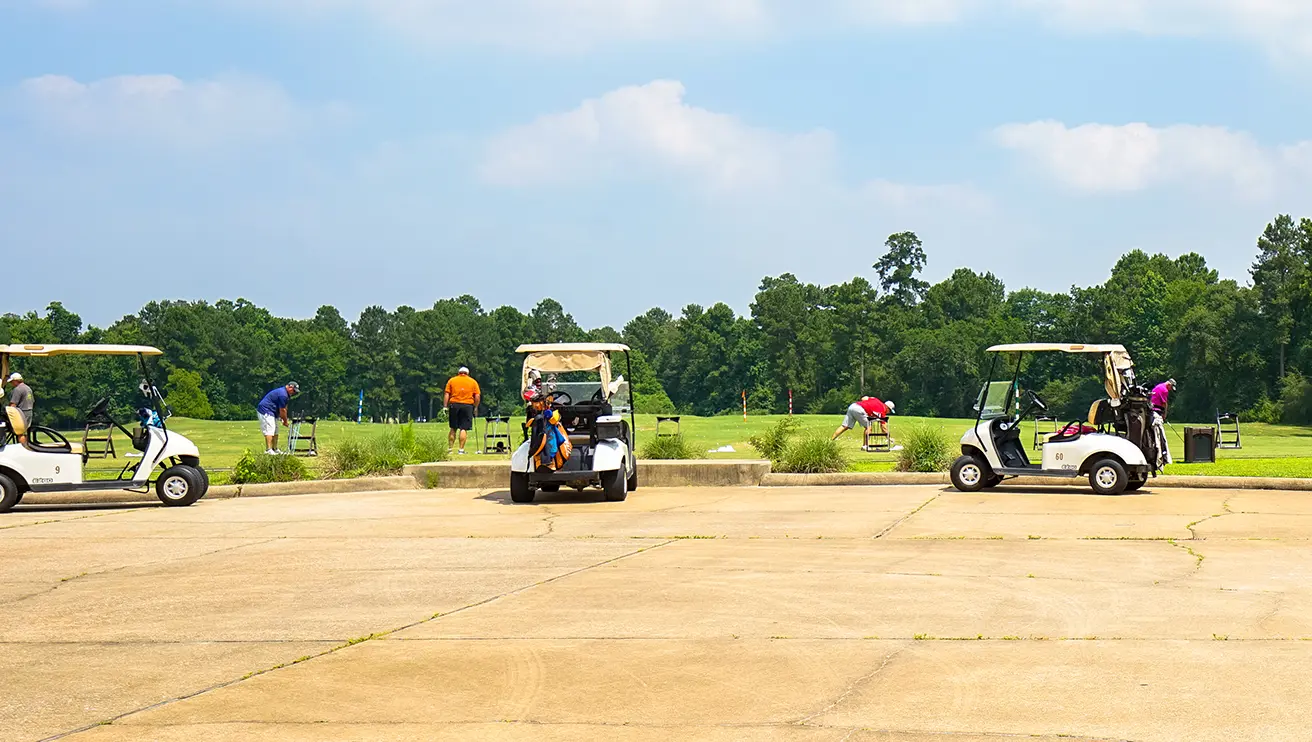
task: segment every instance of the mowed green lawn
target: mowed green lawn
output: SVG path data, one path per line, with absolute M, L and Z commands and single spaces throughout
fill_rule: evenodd
M 1312 428 L 1289 426 L 1253 424 L 1243 426 L 1243 450 L 1219 450 L 1217 464 L 1175 465 L 1168 467 L 1168 474 L 1291 477 L 1312 477 Z M 746 422 L 735 416 L 706 418 L 683 416 L 680 431 L 698 454 L 707 458 L 758 458 L 747 440 L 780 420 L 778 416 L 752 416 Z M 263 441 L 256 421 L 204 421 L 174 418 L 169 426 L 196 441 L 207 469 L 230 469 L 245 449 L 263 450 Z M 860 451 L 861 431 L 848 431 L 840 441 L 856 471 L 892 471 L 897 454 L 871 454 Z M 392 425 L 320 422 L 317 433 L 321 450 L 348 438 L 381 434 Z M 942 428 L 954 442 L 973 424 L 973 420 L 894 417 L 891 426 L 894 441 L 907 426 L 924 425 Z M 802 435 L 831 435 L 842 421 L 842 416 L 797 415 Z M 128 460 L 123 455 L 132 450 L 129 441 L 117 435 L 118 460 L 91 459 L 87 468 L 93 472 L 118 471 Z M 472 459 L 509 458 L 475 453 L 480 449 L 486 422 L 480 418 L 467 450 Z M 638 415 L 638 446 L 655 433 L 656 416 Z M 1174 431 L 1168 430 L 1174 459 L 1183 461 L 1183 443 L 1176 433 L 1182 434 L 1186 424 L 1174 424 Z M 416 430 L 445 437 L 448 428 L 442 423 L 416 424 Z M 511 447 L 520 444 L 519 420 L 512 420 Z M 1023 437 L 1028 450 L 1033 438 L 1034 422 L 1026 422 Z M 712 452 L 729 445 L 734 452 Z M 281 441 L 285 444 L 286 429 L 280 427 Z M 80 439 L 80 431 L 68 436 L 74 441 Z M 306 459 L 312 469 L 317 468 L 315 459 Z M 673 432 L 673 426 L 667 423 L 662 432 Z M 1031 460 L 1039 457 L 1031 451 Z

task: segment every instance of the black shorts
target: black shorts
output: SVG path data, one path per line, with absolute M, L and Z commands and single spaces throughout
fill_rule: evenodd
M 458 430 L 471 431 L 473 428 L 474 416 L 474 405 L 470 404 L 453 404 L 449 404 L 449 425 L 451 430 Z

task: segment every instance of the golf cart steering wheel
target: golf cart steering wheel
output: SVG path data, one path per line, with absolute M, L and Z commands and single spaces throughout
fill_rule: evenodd
M 1026 390 L 1031 399 L 1032 404 L 1043 411 L 1047 411 L 1047 405 L 1037 393 L 1032 390 Z
M 602 389 L 598 389 L 590 398 L 590 402 L 597 404 L 601 404 L 604 402 L 603 391 Z
M 107 397 L 101 399 L 90 408 L 85 415 L 88 420 L 91 420 L 105 416 L 107 413 L 110 399 Z
M 550 393 L 556 405 L 572 405 L 573 401 L 572 397 L 568 392 L 560 391 Z

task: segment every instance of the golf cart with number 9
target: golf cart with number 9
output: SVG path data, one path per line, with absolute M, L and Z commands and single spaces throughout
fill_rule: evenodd
M 157 496 L 165 506 L 189 506 L 205 495 L 209 485 L 208 475 L 201 467 L 199 452 L 195 444 L 180 434 L 169 430 L 166 422 L 171 413 L 162 395 L 151 379 L 144 356 L 162 355 L 162 351 L 148 346 L 108 345 L 0 345 L 0 374 L 7 378 L 11 357 L 50 357 L 72 355 L 137 356 L 142 379 L 139 389 L 146 403 L 137 410 L 138 424 L 131 430 L 112 418 L 109 398 L 101 399 L 86 413 L 87 423 L 113 426 L 129 438 L 141 457 L 123 468 L 115 480 L 83 481 L 83 466 L 88 458 L 80 443 L 72 443 L 62 434 L 50 428 L 28 425 L 18 409 L 6 406 L 4 420 L 0 422 L 0 513 L 8 512 L 29 492 L 81 492 L 123 490 L 147 493 L 153 484 Z M 157 466 L 163 469 L 156 477 Z
M 1008 478 L 1023 477 L 1074 479 L 1087 476 L 1094 491 L 1105 496 L 1137 490 L 1158 473 L 1157 439 L 1152 430 L 1152 415 L 1147 391 L 1134 383 L 1133 361 L 1122 345 L 1034 344 L 995 345 L 987 350 L 994 355 L 989 377 L 976 404 L 976 425 L 961 438 L 962 455 L 950 468 L 953 487 L 965 493 L 994 488 Z M 1045 438 L 1039 463 L 1031 463 L 1021 442 L 1021 424 L 1030 414 L 1048 411 L 1047 403 L 1033 390 L 1022 391 L 1020 383 L 1022 365 L 1028 354 L 1045 352 L 1102 355 L 1102 375 L 1107 397 L 1094 402 L 1087 418 L 1076 419 Z M 1015 354 L 1015 365 L 1010 364 L 1009 355 Z

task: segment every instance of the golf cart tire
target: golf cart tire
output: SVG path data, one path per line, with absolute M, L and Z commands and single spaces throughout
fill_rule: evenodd
M 1125 489 L 1126 492 L 1131 492 L 1138 491 L 1147 484 L 1147 478 L 1146 477 L 1142 479 L 1132 479 L 1127 485 Z
M 8 512 L 22 500 L 22 493 L 16 483 L 9 477 L 0 473 L 0 513 Z
M 528 474 L 524 472 L 512 472 L 510 479 L 510 492 L 512 501 L 516 503 L 532 503 L 535 498 L 535 491 L 530 487 L 529 482 Z
M 963 492 L 977 492 L 985 488 L 987 483 L 992 475 L 989 466 L 977 458 L 969 455 L 963 455 L 954 462 L 950 470 L 950 479 L 955 488 Z
M 994 489 L 1004 481 L 1004 477 L 995 474 L 991 474 L 987 478 L 982 489 L 989 490 Z
M 624 470 L 623 468 L 600 473 L 600 478 L 605 500 L 609 502 L 621 502 L 626 500 L 628 492 L 627 479 L 624 475 Z
M 1089 469 L 1089 477 L 1090 483 L 1095 492 L 1100 495 L 1113 496 L 1123 494 L 1128 488 L 1130 481 L 1123 464 L 1115 459 L 1108 458 L 1099 460 Z
M 638 490 L 638 475 L 636 465 L 633 472 L 628 479 L 626 484 L 628 493 Z
M 201 497 L 204 497 L 210 487 L 210 479 L 207 471 L 203 467 L 197 466 L 192 467 L 198 472 L 202 480 L 202 493 Z
M 540 484 L 540 491 L 547 493 L 555 493 L 559 492 L 561 488 L 561 484 L 557 482 L 548 482 Z
M 199 500 L 205 494 L 205 482 L 203 474 L 193 466 L 177 465 L 165 470 L 156 481 L 156 491 L 158 499 L 167 507 L 187 507 Z

